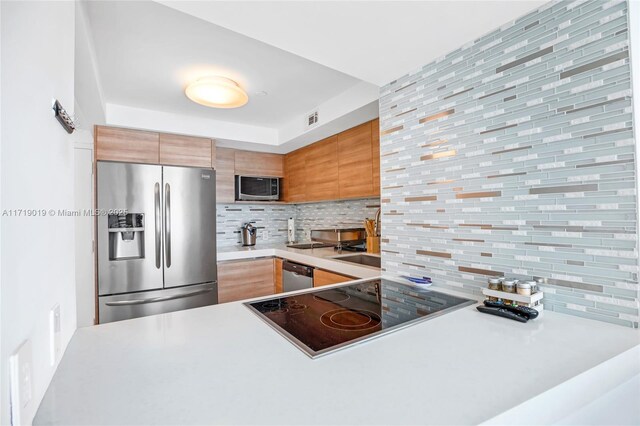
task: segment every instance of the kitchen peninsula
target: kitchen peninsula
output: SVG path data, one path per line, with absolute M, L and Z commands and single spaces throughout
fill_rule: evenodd
M 318 359 L 310 359 L 238 302 L 223 304 L 79 329 L 71 342 L 35 418 L 34 424 L 275 424 L 440 424 L 519 423 L 555 423 L 640 373 L 637 358 L 640 354 L 640 334 L 635 330 L 550 312 L 526 325 L 479 313 L 471 306 Z M 589 379 L 589 395 L 571 391 Z

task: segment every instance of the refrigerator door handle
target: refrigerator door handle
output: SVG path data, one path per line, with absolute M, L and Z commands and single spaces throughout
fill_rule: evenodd
M 138 299 L 118 301 L 108 302 L 104 303 L 108 306 L 124 306 L 145 304 L 172 300 L 195 296 L 208 293 L 213 291 L 213 287 L 200 290 L 169 296 L 164 296 L 145 299 Z
M 164 220 L 165 244 L 165 264 L 167 268 L 171 268 L 171 224 L 170 201 L 170 186 L 167 182 L 165 185 L 165 216 Z
M 154 190 L 155 192 L 155 246 L 156 264 L 156 268 L 159 269 L 161 268 L 161 217 L 160 194 L 160 184 L 156 181 Z

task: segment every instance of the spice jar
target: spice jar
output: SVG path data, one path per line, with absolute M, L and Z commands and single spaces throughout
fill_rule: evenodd
M 510 293 L 516 293 L 516 280 L 514 279 L 506 279 L 501 283 L 502 291 Z
M 541 291 L 540 285 L 542 285 L 545 283 L 545 279 L 540 277 L 536 278 L 535 279 L 536 284 L 535 288 L 535 291 L 531 291 L 533 292 L 536 292 Z
M 488 288 L 492 290 L 500 290 L 501 288 L 501 282 L 499 278 L 489 278 L 488 281 Z
M 532 293 L 532 286 L 530 281 L 527 281 L 523 282 L 518 282 L 516 288 L 517 286 L 517 293 L 521 295 L 530 296 Z M 534 284 L 535 286 L 535 281 Z

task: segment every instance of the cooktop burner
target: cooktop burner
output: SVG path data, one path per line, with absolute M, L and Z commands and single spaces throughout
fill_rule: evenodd
M 429 289 L 424 289 L 388 280 L 375 279 L 354 284 L 348 284 L 328 289 L 313 289 L 308 292 L 245 303 L 250 309 L 277 331 L 313 358 L 323 355 L 356 343 L 373 338 L 474 303 L 475 301 L 450 295 Z

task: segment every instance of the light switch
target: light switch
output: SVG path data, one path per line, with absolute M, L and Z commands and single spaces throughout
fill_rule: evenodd
M 9 359 L 10 375 L 11 416 L 13 425 L 30 424 L 31 420 L 33 384 L 32 369 L 32 345 L 30 340 L 26 340 Z

